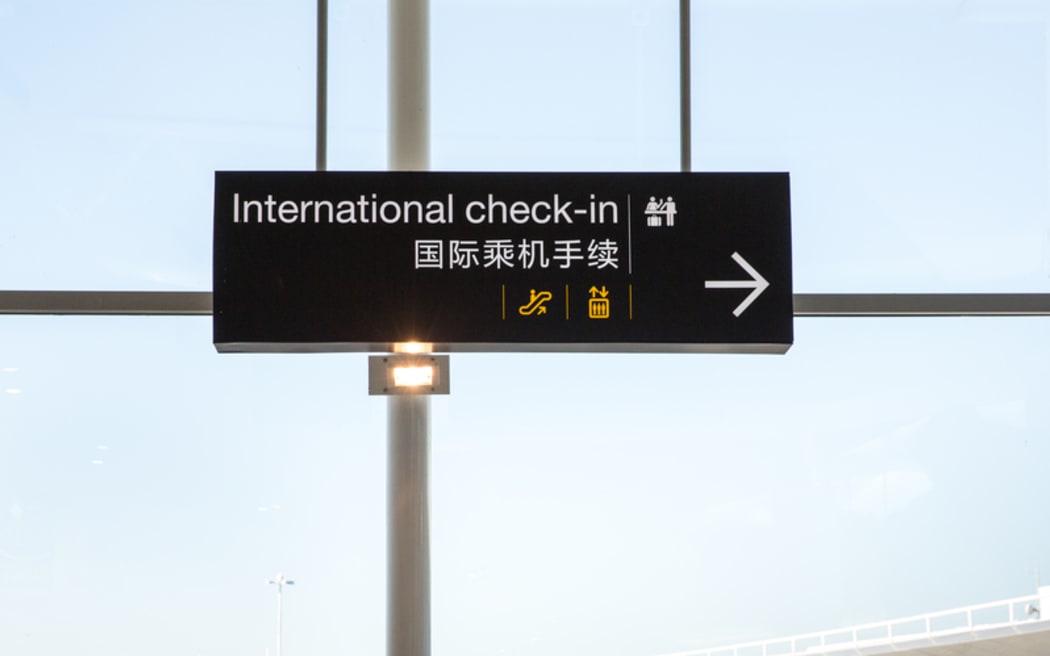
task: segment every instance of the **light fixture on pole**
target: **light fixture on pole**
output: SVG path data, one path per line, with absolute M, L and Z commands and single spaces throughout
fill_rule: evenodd
M 267 581 L 271 584 L 277 585 L 277 596 L 278 600 L 277 611 L 277 647 L 276 656 L 281 656 L 282 634 L 282 594 L 284 585 L 294 585 L 294 581 L 286 579 L 282 573 L 278 573 L 275 579 Z
M 450 394 L 449 355 L 399 353 L 389 355 L 369 357 L 369 395 L 445 395 Z

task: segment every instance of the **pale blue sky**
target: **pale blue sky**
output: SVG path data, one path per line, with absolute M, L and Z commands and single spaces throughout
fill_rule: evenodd
M 451 395 L 432 402 L 433 653 L 643 656 L 871 621 L 1035 592 L 1035 566 L 1050 572 L 1050 534 L 1040 502 L 1049 492 L 1048 319 L 798 319 L 795 346 L 784 356 L 453 355 Z M 366 394 L 365 355 L 220 356 L 213 351 L 209 318 L 69 318 L 0 316 L 0 653 L 33 656 L 124 654 L 260 656 L 275 644 L 276 594 L 264 582 L 281 570 L 298 583 L 285 591 L 285 654 L 384 654 L 386 404 Z M 792 172 L 795 292 L 1050 292 L 1047 1 L 696 0 L 694 4 L 694 169 Z M 209 290 L 213 180 L 216 169 L 311 169 L 313 162 L 313 2 L 0 2 L 0 289 Z M 677 3 L 580 0 L 498 2 L 432 1 L 432 164 L 439 170 L 675 170 L 677 166 Z M 330 169 L 371 170 L 386 167 L 385 3 L 332 2 Z

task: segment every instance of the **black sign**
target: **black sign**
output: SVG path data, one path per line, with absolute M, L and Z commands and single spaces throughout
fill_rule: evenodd
M 214 341 L 219 351 L 391 351 L 396 342 L 424 342 L 434 351 L 761 352 L 786 352 L 793 340 L 789 178 L 786 173 L 649 173 L 217 172 L 214 221 Z

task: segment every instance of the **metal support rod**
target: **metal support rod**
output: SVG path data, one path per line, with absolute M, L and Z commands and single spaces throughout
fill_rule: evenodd
M 390 69 L 389 92 L 389 165 L 392 170 L 427 170 L 429 166 L 429 65 L 428 0 L 389 0 L 389 61 Z
M 691 45 L 690 0 L 679 0 L 680 63 L 680 127 L 681 172 L 691 172 Z
M 425 395 L 393 395 L 388 397 L 388 595 L 387 656 L 430 656 L 430 570 L 429 547 L 429 397 Z
M 31 315 L 43 314 L 58 315 L 213 315 L 212 292 L 121 291 L 45 291 L 0 291 L 0 314 Z
M 430 656 L 429 465 L 429 398 L 424 395 L 395 395 L 388 397 L 389 496 L 388 501 L 388 585 L 387 656 Z M 392 170 L 427 170 L 429 165 L 429 21 L 427 0 L 389 0 L 389 165 Z
M 327 167 L 326 155 L 327 133 L 327 70 L 328 48 L 328 0 L 318 0 L 317 7 L 317 57 L 316 72 L 317 76 L 316 85 L 317 89 L 316 106 L 316 171 L 325 171 Z
M 1050 294 L 1030 293 L 922 294 L 809 294 L 797 293 L 793 295 L 794 317 L 905 317 L 1050 316 Z
M 931 294 L 843 293 L 814 294 L 810 293 L 797 293 L 793 295 L 794 317 L 997 317 L 1050 316 L 1050 293 L 984 293 L 972 294 L 938 293 Z M 212 292 L 114 291 L 0 291 L 0 315 L 65 315 L 204 316 L 212 314 Z

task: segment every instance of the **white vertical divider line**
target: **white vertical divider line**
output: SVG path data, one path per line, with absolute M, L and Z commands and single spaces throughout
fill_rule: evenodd
M 632 232 L 633 228 L 632 219 L 632 201 L 631 194 L 627 194 L 627 219 L 628 229 L 627 233 L 628 237 L 628 271 L 629 275 L 633 275 L 633 251 Z

